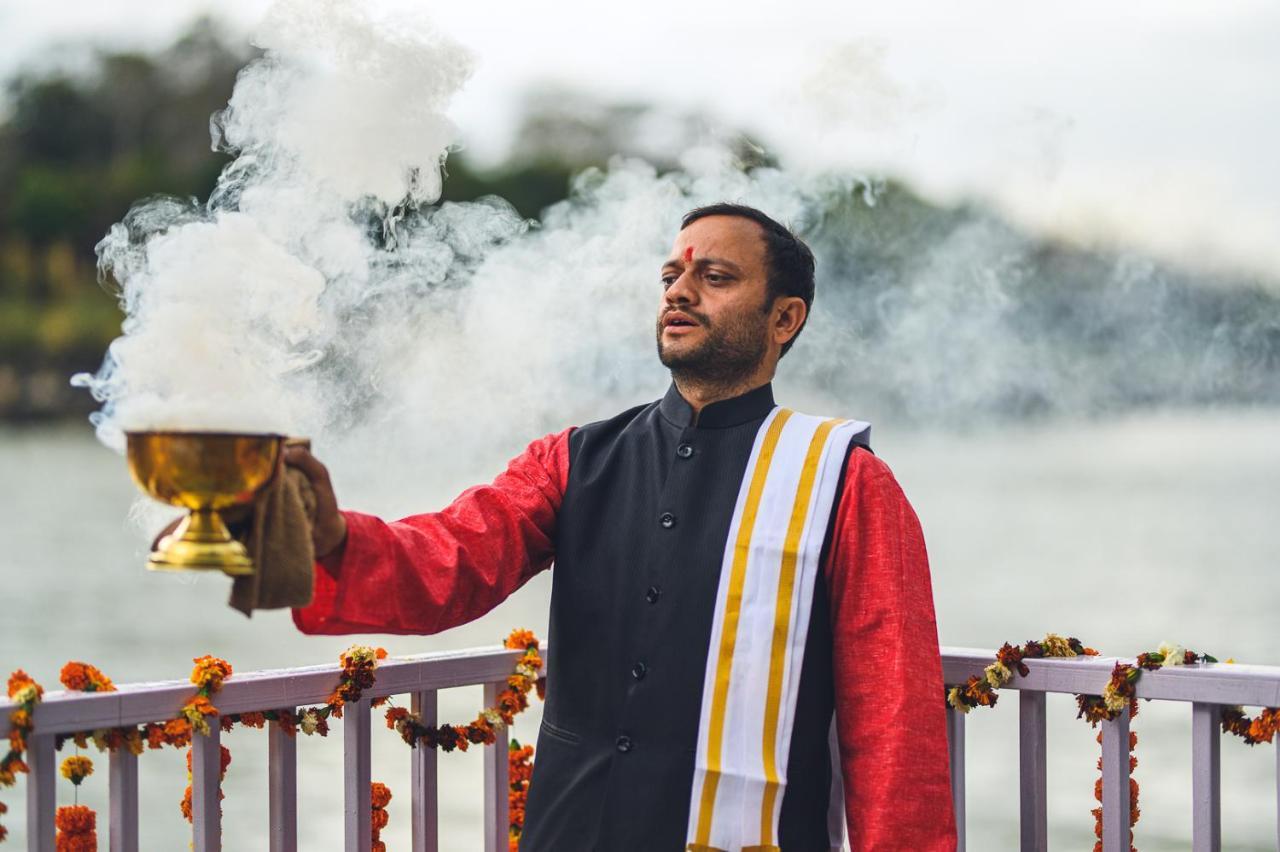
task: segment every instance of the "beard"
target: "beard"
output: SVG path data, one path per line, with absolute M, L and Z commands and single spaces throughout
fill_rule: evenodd
M 723 318 L 713 325 L 706 316 L 681 306 L 680 311 L 695 320 L 704 331 L 703 341 L 693 347 L 681 347 L 679 352 L 674 346 L 664 346 L 662 319 L 660 315 L 657 327 L 657 349 L 660 362 L 670 370 L 674 379 L 684 382 L 721 385 L 732 384 L 751 375 L 757 368 L 767 353 L 766 328 L 767 312 L 751 311 Z

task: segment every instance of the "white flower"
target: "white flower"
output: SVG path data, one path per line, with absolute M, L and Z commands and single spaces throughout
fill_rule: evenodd
M 1161 666 L 1173 666 L 1184 664 L 1185 650 L 1181 646 L 1171 643 L 1165 642 L 1161 642 L 1157 649 L 1157 651 L 1165 656 Z
M 500 729 L 505 724 L 500 713 L 493 709 L 490 708 L 483 711 L 483 715 L 486 721 L 490 723 L 495 729 Z

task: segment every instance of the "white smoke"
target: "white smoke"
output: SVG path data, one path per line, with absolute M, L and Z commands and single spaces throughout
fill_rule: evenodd
M 265 53 L 241 72 L 227 108 L 213 119 L 215 145 L 237 152 L 204 208 L 159 198 L 136 207 L 99 245 L 101 266 L 120 282 L 127 320 L 97 377 L 76 377 L 107 404 L 95 417 L 102 440 L 119 447 L 123 431 L 162 428 L 291 433 L 344 438 L 353 452 L 402 454 L 415 443 L 400 427 L 413 422 L 417 435 L 447 435 L 467 450 L 450 456 L 461 463 L 534 428 L 560 426 L 658 392 L 666 381 L 654 355 L 653 326 L 660 290 L 656 277 L 681 215 L 696 204 L 731 199 L 760 206 L 784 221 L 804 222 L 828 187 L 812 181 L 807 189 L 775 169 L 745 174 L 722 148 L 706 147 L 685 153 L 680 171 L 662 175 L 640 161 L 616 161 L 608 171 L 580 175 L 572 199 L 551 209 L 533 230 L 501 199 L 430 207 L 441 191 L 441 165 L 456 132 L 443 110 L 470 73 L 471 57 L 420 19 L 388 18 L 357 2 L 288 0 L 274 5 L 253 40 Z
M 286 0 L 273 6 L 254 38 L 266 54 L 242 70 L 227 108 L 213 120 L 214 142 L 238 153 L 203 209 L 162 198 L 140 205 L 99 244 L 100 265 L 123 287 L 124 335 L 113 343 L 99 375 L 75 377 L 106 404 L 95 420 L 103 440 L 117 447 L 125 430 L 166 428 L 309 433 L 321 429 L 333 415 L 319 388 L 323 372 L 308 368 L 329 356 L 342 335 L 341 322 L 372 295 L 407 274 L 388 258 L 381 229 L 391 226 L 400 210 L 437 199 L 441 185 L 440 166 L 456 131 L 442 110 L 470 73 L 470 55 L 417 18 L 387 18 L 356 2 Z M 411 261 L 425 279 L 442 277 L 428 267 L 449 266 L 439 252 L 417 251 Z
M 1147 264 L 1094 255 L 1057 270 L 1052 253 L 990 217 L 928 207 L 904 193 L 879 195 L 880 182 L 775 169 L 742 170 L 722 146 L 695 147 L 665 174 L 642 161 L 621 159 L 577 177 L 571 197 L 529 224 L 501 199 L 435 205 L 454 128 L 444 111 L 472 67 L 470 55 L 421 20 L 383 15 L 354 0 L 277 3 L 254 39 L 265 54 L 242 71 L 227 109 L 214 119 L 215 142 L 238 152 L 205 207 L 158 199 L 139 206 L 100 245 L 101 264 L 122 284 L 127 320 L 97 377 L 80 377 L 106 405 L 95 417 L 102 439 L 119 447 L 122 430 L 168 428 L 287 432 L 312 436 L 321 455 L 355 479 L 356 494 L 375 496 L 387 490 L 358 477 L 410 476 L 438 494 L 482 477 L 536 434 L 607 416 L 660 395 L 668 380 L 654 353 L 653 324 L 661 291 L 657 275 L 684 213 L 698 204 L 731 200 L 754 205 L 804 233 L 818 255 L 818 295 L 812 320 L 780 371 L 781 397 L 811 411 L 880 420 L 887 415 L 940 424 L 973 423 L 975 416 L 1065 411 L 1083 413 L 1134 400 L 1195 401 L 1277 393 L 1267 368 L 1277 307 L 1246 294 L 1218 306 L 1223 339 L 1206 354 L 1201 314 L 1181 306 L 1194 295 L 1186 282 L 1171 281 Z

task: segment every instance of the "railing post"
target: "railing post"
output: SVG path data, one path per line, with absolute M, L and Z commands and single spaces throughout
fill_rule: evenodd
M 56 773 L 56 760 L 55 739 L 53 735 L 36 733 L 30 736 L 27 742 L 27 763 L 29 767 L 27 794 L 27 827 L 29 852 L 54 852 L 55 847 Z
M 411 777 L 412 797 L 411 802 L 412 852 L 439 852 L 437 750 L 419 744 L 411 750 Z M 435 689 L 411 694 L 411 711 L 419 717 L 424 725 L 435 726 L 438 720 L 438 695 Z
M 1102 834 L 1103 852 L 1128 852 L 1130 844 L 1129 726 L 1129 709 L 1128 704 L 1114 720 L 1102 722 L 1102 803 L 1103 817 Z
M 271 721 L 268 730 L 269 806 L 269 852 L 297 852 L 297 799 L 296 756 L 297 752 L 296 733 L 292 736 L 286 734 L 279 722 Z M 296 708 L 282 708 L 291 712 Z
M 1196 702 L 1192 706 L 1193 753 L 1192 757 L 1193 815 L 1193 852 L 1219 852 L 1221 845 L 1220 796 L 1220 709 L 1218 705 Z
M 508 750 L 509 746 L 508 731 L 504 725 L 497 733 L 496 743 L 484 750 L 485 852 L 506 852 L 509 848 L 509 801 L 510 785 L 508 771 L 509 761 Z M 499 694 L 506 688 L 506 681 L 485 683 L 484 690 L 484 707 L 491 707 L 497 704 Z
M 218 716 L 209 716 L 208 720 L 210 732 L 208 736 L 193 732 L 191 741 L 192 759 L 192 807 L 193 843 L 195 852 L 221 852 L 221 837 L 220 772 L 221 768 L 220 725 Z
M 1020 781 L 1020 819 L 1021 851 L 1026 852 L 1045 852 L 1047 848 L 1047 778 L 1046 755 L 1046 696 L 1042 692 L 1023 690 L 1020 694 L 1019 729 Z
M 137 756 L 125 748 L 119 748 L 109 754 L 109 805 L 110 809 L 109 846 L 111 852 L 138 852 L 138 821 L 139 813 Z
M 372 842 L 371 756 L 370 741 L 370 708 L 368 699 L 346 703 L 343 712 L 344 740 L 344 783 L 345 849 L 349 852 L 367 852 Z
M 966 841 L 965 810 L 965 715 L 948 705 L 946 711 L 948 747 L 952 796 L 957 833 L 957 852 L 965 852 Z

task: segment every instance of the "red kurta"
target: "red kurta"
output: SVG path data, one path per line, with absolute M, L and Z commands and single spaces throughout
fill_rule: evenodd
M 887 465 L 871 453 L 857 447 L 850 455 L 824 575 L 830 595 L 835 707 L 850 845 L 854 852 L 877 850 L 954 850 L 957 841 L 950 789 L 940 657 L 927 556 L 919 521 Z M 445 509 L 388 523 L 367 514 L 344 511 L 349 533 L 342 552 L 327 558 L 316 572 L 315 598 L 310 606 L 292 611 L 297 628 L 311 634 L 372 633 L 431 634 L 481 617 L 553 561 L 556 520 L 569 476 L 569 429 L 535 441 L 490 484 L 469 488 Z

